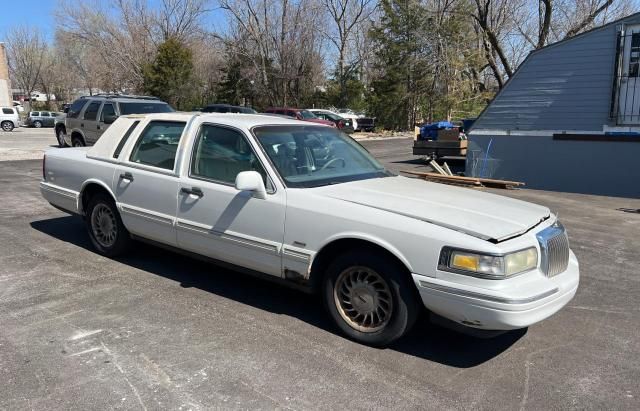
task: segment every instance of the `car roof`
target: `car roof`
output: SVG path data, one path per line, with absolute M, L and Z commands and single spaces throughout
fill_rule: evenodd
M 116 101 L 121 102 L 140 102 L 151 103 L 168 104 L 161 100 L 156 97 L 150 96 L 122 95 L 101 95 L 96 95 L 79 97 L 82 99 L 104 100 Z
M 234 127 L 250 129 L 256 126 L 269 125 L 296 125 L 309 127 L 312 123 L 298 120 L 291 118 L 263 114 L 217 113 L 182 112 L 175 112 L 171 113 L 159 113 L 126 115 L 121 117 L 138 119 L 147 118 L 151 120 L 182 121 L 188 122 L 192 120 L 197 120 L 201 122 L 210 122 Z M 316 125 L 322 126 L 320 123 Z

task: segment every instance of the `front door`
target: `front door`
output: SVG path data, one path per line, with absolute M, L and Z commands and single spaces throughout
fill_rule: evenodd
M 118 164 L 114 177 L 113 186 L 124 225 L 131 233 L 149 239 L 171 245 L 176 245 L 175 218 L 179 178 L 175 170 L 178 147 L 186 123 L 177 121 L 150 121 L 140 134 L 125 162 Z
M 181 180 L 181 187 L 178 193 L 177 230 L 178 243 L 181 248 L 217 259 L 276 276 L 282 276 L 280 250 L 282 246 L 285 214 L 285 194 L 283 190 L 275 191 L 261 163 L 242 132 L 231 128 L 204 123 L 200 129 L 192 151 L 188 172 Z M 264 178 L 268 193 L 266 199 L 254 198 L 250 192 L 237 191 L 234 183 L 238 173 L 251 170 L 259 172 Z
M 116 115 L 115 109 L 113 103 L 109 102 L 105 102 L 102 107 L 100 113 L 99 120 L 96 126 L 96 139 L 99 139 L 109 125 L 105 123 L 105 116 L 108 118 Z
M 624 38 L 621 74 L 618 92 L 618 124 L 627 125 L 640 123 L 640 25 L 626 27 Z

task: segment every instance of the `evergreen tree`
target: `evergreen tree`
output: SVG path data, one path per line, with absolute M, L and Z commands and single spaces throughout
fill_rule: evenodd
M 191 50 L 175 38 L 169 38 L 158 47 L 157 54 L 153 62 L 145 66 L 143 70 L 143 77 L 144 81 L 143 86 L 146 93 L 153 95 L 167 102 L 177 109 L 184 110 L 190 108 L 190 98 L 193 94 L 194 88 L 192 81 L 193 66 Z

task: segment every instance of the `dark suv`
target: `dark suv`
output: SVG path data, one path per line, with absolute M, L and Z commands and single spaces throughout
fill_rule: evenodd
M 174 112 L 174 110 L 170 105 L 154 97 L 113 94 L 100 94 L 92 96 L 83 96 L 73 102 L 67 112 L 64 123 L 60 122 L 56 124 L 56 136 L 61 146 L 70 145 L 75 147 L 79 146 L 92 145 L 99 139 L 102 134 L 120 115 L 154 113 Z

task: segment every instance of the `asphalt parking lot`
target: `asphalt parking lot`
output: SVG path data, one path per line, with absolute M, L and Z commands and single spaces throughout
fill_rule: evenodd
M 52 130 L 21 130 L 0 136 L 0 409 L 206 409 L 210 408 L 315 409 L 640 409 L 640 276 L 640 200 L 524 190 L 498 192 L 551 207 L 568 227 L 572 247 L 581 262 L 581 285 L 575 298 L 558 314 L 525 330 L 507 333 L 492 339 L 477 339 L 440 328 L 422 319 L 411 334 L 388 349 L 372 349 L 339 337 L 314 297 L 139 243 L 129 256 L 113 260 L 101 257 L 92 250 L 81 219 L 61 213 L 44 202 L 38 191 L 41 151 L 56 142 Z M 382 161 L 394 170 L 424 167 L 412 158 L 409 139 L 362 141 Z

